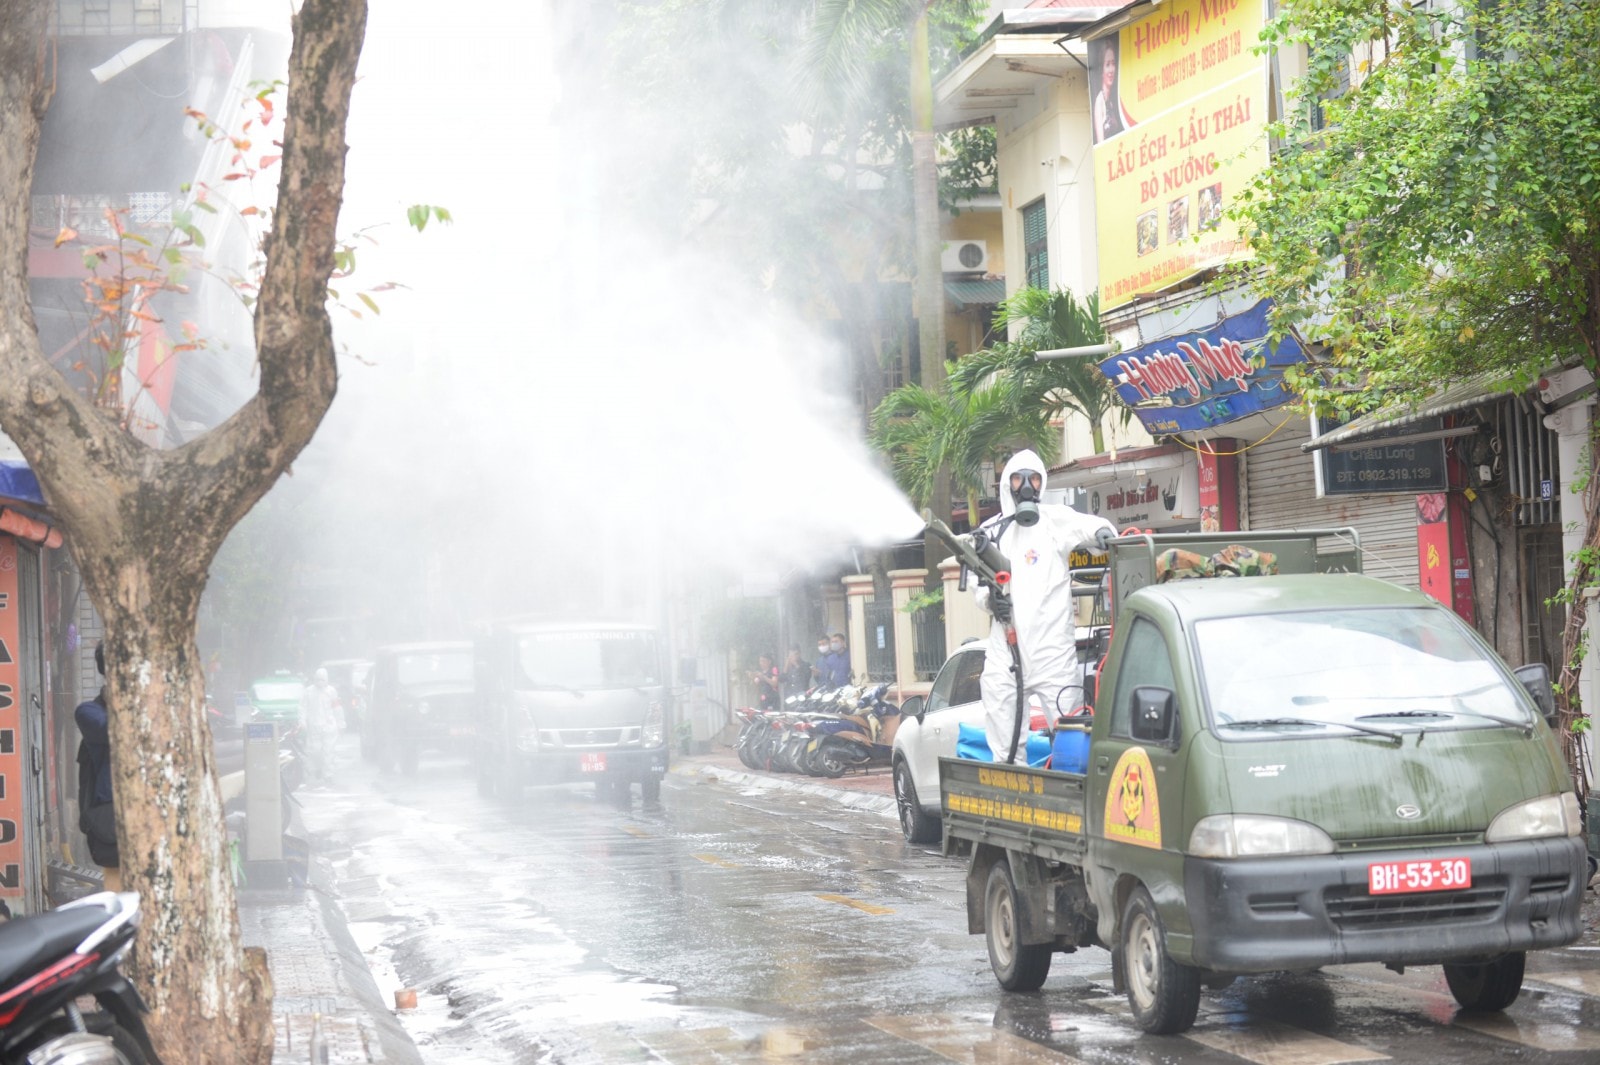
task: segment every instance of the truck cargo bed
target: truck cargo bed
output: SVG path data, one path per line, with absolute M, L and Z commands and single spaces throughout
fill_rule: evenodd
M 1080 865 L 1084 852 L 1085 775 L 997 764 L 973 760 L 943 758 L 939 760 L 945 851 L 950 852 L 956 839 L 1027 852 L 1054 861 Z

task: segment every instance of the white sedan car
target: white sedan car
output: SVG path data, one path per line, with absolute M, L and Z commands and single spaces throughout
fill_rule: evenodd
M 910 699 L 902 709 L 904 715 L 893 739 L 893 780 L 900 822 L 905 839 L 915 844 L 939 840 L 942 826 L 938 759 L 955 757 L 961 724 L 985 730 L 986 720 L 981 698 L 980 681 L 985 659 L 985 642 L 970 639 L 948 656 L 920 709 Z M 1085 687 L 1092 691 L 1099 662 L 1092 657 L 1109 630 L 1079 629 L 1079 640 Z M 1036 696 L 1029 699 L 1030 729 L 1045 728 L 1046 715 Z M 1057 714 L 1067 707 L 1056 707 Z
M 893 782 L 902 832 L 910 843 L 926 843 L 940 839 L 942 825 L 938 758 L 955 756 L 960 724 L 984 728 L 985 716 L 980 694 L 980 680 L 985 658 L 985 643 L 971 640 L 951 653 L 938 673 L 922 708 L 904 716 L 893 739 Z

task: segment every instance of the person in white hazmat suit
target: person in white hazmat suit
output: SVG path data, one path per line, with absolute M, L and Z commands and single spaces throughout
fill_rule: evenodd
M 302 692 L 300 707 L 300 719 L 305 732 L 305 748 L 308 763 L 306 777 L 309 782 L 319 784 L 329 782 L 333 751 L 345 723 L 337 691 L 330 682 L 326 669 L 319 668 L 315 671 L 313 680 Z
M 1059 693 L 1065 688 L 1076 689 L 1060 707 L 1063 711 L 1083 702 L 1082 680 L 1076 654 L 1075 611 L 1069 576 L 1069 555 L 1084 542 L 1094 543 L 1100 531 L 1116 532 L 1110 522 L 1063 505 L 1041 503 L 1046 467 L 1034 451 L 1022 450 L 1013 455 L 1004 467 L 999 484 L 1001 515 L 981 525 L 1012 565 L 1008 588 L 1011 614 L 1021 655 L 1024 698 L 1037 694 L 1047 713 L 1054 715 Z M 977 604 L 994 615 L 981 680 L 988 741 L 996 762 L 1007 762 L 1016 730 L 1017 695 L 1012 656 L 1006 640 L 1004 609 L 981 584 L 976 590 Z M 1022 763 L 1027 730 L 1025 721 L 1015 760 Z

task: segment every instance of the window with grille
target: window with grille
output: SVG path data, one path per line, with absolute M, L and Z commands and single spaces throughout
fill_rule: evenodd
M 1022 220 L 1025 274 L 1027 285 L 1047 290 L 1050 284 L 1048 260 L 1048 231 L 1045 199 L 1041 199 L 1022 208 Z

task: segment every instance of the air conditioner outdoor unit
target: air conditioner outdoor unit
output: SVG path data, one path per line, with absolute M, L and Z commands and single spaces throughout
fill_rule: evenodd
M 941 257 L 942 271 L 946 273 L 960 273 L 987 272 L 988 268 L 987 242 L 980 240 L 945 241 Z

